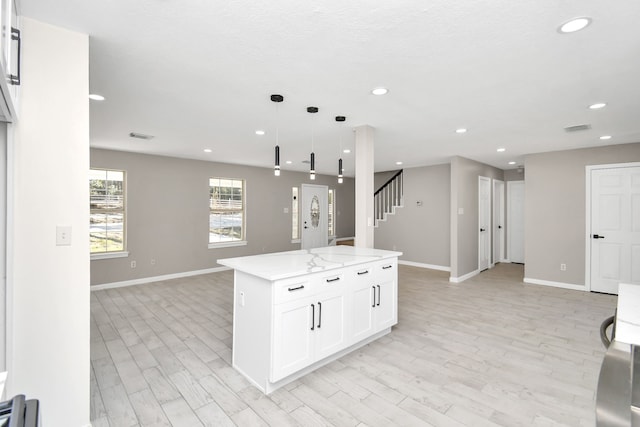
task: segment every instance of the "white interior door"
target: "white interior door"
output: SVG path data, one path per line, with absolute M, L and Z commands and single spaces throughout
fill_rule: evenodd
M 479 244 L 478 249 L 478 269 L 481 271 L 488 269 L 490 261 L 491 235 L 491 197 L 490 178 L 480 176 L 479 179 L 478 195 L 479 203 L 478 213 L 479 223 L 479 236 L 478 240 Z
M 492 264 L 500 262 L 504 259 L 504 210 L 504 182 L 499 180 L 493 180 L 493 250 Z
M 524 208 L 525 188 L 524 181 L 507 181 L 507 224 L 508 228 L 507 233 L 507 238 L 508 242 L 507 249 L 509 261 L 513 263 L 524 263 Z
M 640 284 L 640 167 L 622 167 L 607 169 L 591 169 L 591 275 L 591 291 L 618 294 L 618 283 L 629 283 Z
M 324 247 L 328 245 L 328 187 L 320 185 L 301 184 L 302 192 L 301 205 L 302 221 L 301 244 L 301 249 L 309 249 L 319 247 Z

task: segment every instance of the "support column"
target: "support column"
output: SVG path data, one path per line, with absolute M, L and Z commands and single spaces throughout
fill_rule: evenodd
M 356 127 L 355 145 L 355 246 L 359 247 L 374 248 L 374 134 L 374 128 L 367 125 Z

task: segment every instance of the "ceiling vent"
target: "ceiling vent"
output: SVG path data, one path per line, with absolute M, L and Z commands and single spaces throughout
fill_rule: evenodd
M 130 132 L 129 135 L 130 137 L 135 138 L 146 140 L 149 140 L 154 138 L 154 136 L 152 135 L 148 135 L 140 133 L 132 132 Z
M 575 132 L 587 130 L 591 129 L 591 125 L 589 124 L 580 124 L 582 125 L 569 126 L 564 128 L 565 131 L 568 132 Z

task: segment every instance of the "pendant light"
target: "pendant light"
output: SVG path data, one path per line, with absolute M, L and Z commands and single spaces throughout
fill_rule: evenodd
M 314 141 L 314 136 L 313 119 L 312 117 L 311 136 L 311 143 L 310 166 L 310 180 L 315 180 L 315 164 Z M 311 106 L 307 108 L 307 112 L 313 114 L 318 112 L 320 110 L 316 107 Z
M 338 184 L 342 184 L 343 182 L 343 165 L 342 158 L 339 158 L 338 163 Z M 343 116 L 336 116 L 335 118 L 336 122 L 341 123 L 345 121 L 347 117 Z M 341 154 L 342 150 L 342 136 L 340 132 L 339 141 L 339 151 Z
M 270 98 L 272 102 L 276 103 L 276 136 L 275 157 L 274 172 L 274 176 L 280 176 L 280 158 L 279 137 L 278 108 L 278 104 L 284 100 L 283 96 L 278 94 L 272 94 Z

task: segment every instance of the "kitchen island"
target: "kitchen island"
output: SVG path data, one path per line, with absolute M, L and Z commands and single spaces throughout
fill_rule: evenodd
M 397 259 L 401 252 L 342 246 L 328 247 L 217 260 L 220 264 L 234 269 L 233 349 L 232 360 L 233 366 L 263 392 L 268 393 L 388 333 L 397 322 Z

